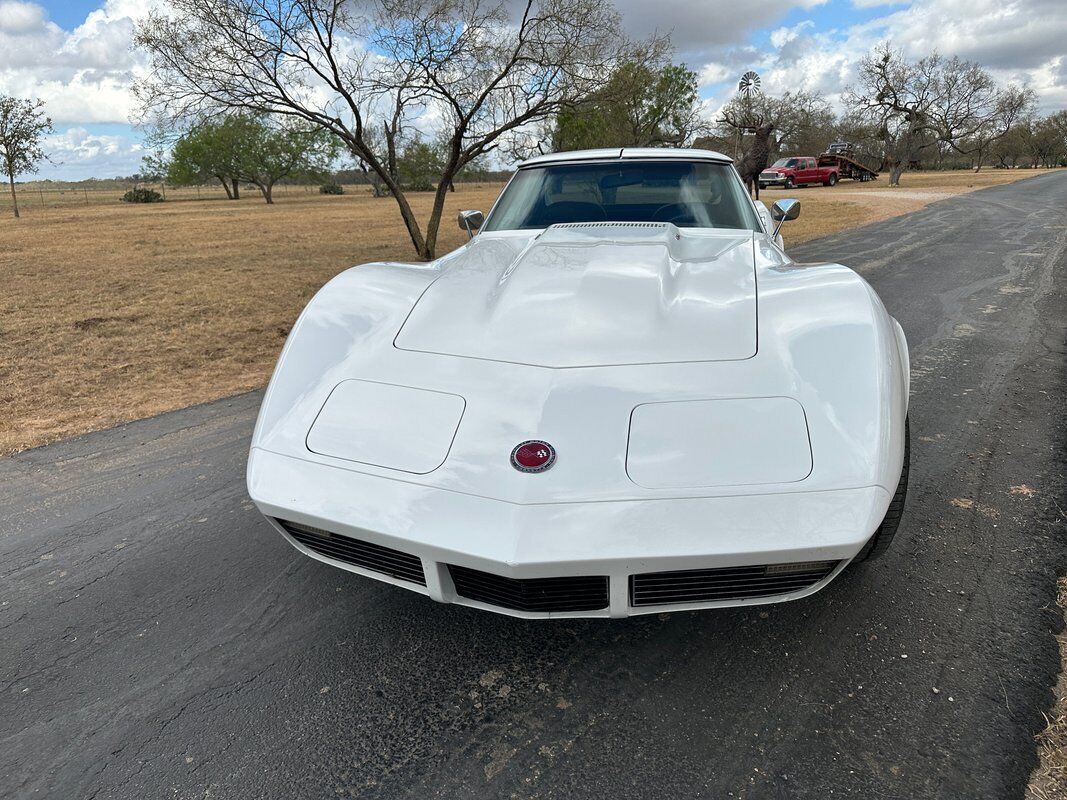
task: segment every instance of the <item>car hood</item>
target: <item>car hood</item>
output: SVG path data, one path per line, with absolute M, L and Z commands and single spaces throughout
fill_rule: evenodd
M 530 236 L 479 235 L 467 248 L 443 260 L 440 275 L 419 298 L 394 341 L 403 350 L 558 368 L 657 363 L 739 360 L 752 357 L 756 351 L 757 310 L 753 236 L 752 232 L 682 229 L 668 223 L 579 223 L 554 226 Z

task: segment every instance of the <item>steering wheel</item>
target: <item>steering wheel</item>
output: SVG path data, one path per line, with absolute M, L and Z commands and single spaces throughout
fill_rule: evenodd
M 590 202 L 568 201 L 560 201 L 549 205 L 542 211 L 540 222 L 546 225 L 562 223 L 607 221 L 607 215 L 602 206 Z
M 691 210 L 687 205 L 680 203 L 671 203 L 660 206 L 653 214 L 652 221 L 672 223 L 684 222 L 695 223 L 695 217 Z

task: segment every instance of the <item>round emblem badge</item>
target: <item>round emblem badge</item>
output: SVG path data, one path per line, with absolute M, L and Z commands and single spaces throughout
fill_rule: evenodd
M 517 445 L 511 452 L 511 463 L 514 468 L 524 473 L 537 473 L 545 471 L 552 467 L 556 459 L 556 452 L 554 447 L 545 441 L 537 440 L 528 440 Z

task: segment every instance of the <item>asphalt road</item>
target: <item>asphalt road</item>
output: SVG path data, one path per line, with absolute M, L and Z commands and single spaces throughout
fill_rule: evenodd
M 448 605 L 327 567 L 297 554 L 261 520 L 244 493 L 244 462 L 259 395 L 242 396 L 87 436 L 0 460 L 0 796 L 64 798 L 530 798 L 1021 798 L 1059 664 L 1053 633 L 1063 624 L 1053 604 L 1056 574 L 1064 572 L 1067 289 L 1067 174 L 1061 172 L 941 202 L 920 212 L 796 248 L 801 260 L 838 260 L 862 271 L 901 322 L 912 346 L 912 482 L 904 523 L 891 552 L 873 566 L 850 569 L 823 592 L 793 604 L 624 620 L 527 622 Z

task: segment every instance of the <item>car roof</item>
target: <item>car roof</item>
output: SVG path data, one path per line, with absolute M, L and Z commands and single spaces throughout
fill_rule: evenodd
M 647 160 L 686 160 L 709 161 L 721 163 L 732 163 L 732 159 L 724 154 L 711 150 L 688 148 L 606 148 L 555 153 L 538 156 L 525 161 L 517 165 L 520 169 L 532 166 L 539 166 L 551 164 L 576 162 L 636 159 Z

